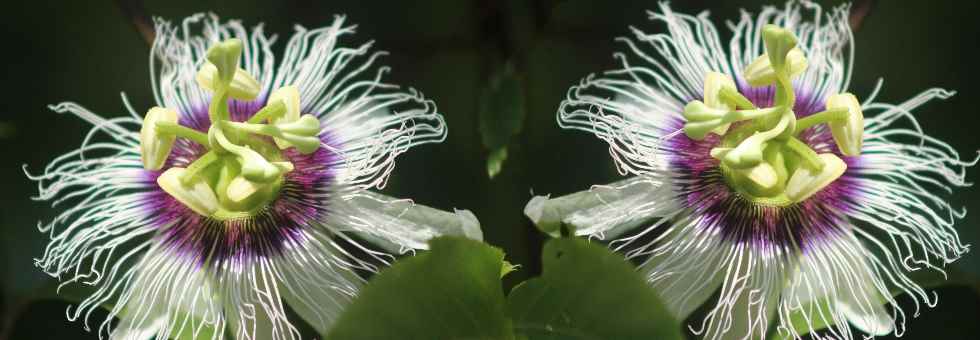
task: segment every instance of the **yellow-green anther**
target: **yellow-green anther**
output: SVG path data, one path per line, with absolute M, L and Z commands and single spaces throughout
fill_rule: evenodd
M 770 58 L 767 53 L 756 58 L 752 63 L 747 66 L 743 72 L 743 76 L 750 85 L 756 87 L 771 85 L 776 82 L 777 78 L 775 70 L 772 66 Z M 788 77 L 792 78 L 802 73 L 807 67 L 808 63 L 806 57 L 800 49 L 794 48 L 788 52 L 785 58 L 788 66 L 786 68 Z
M 723 147 L 715 147 L 710 150 L 709 153 L 711 157 L 720 160 L 722 160 L 726 154 L 732 150 L 733 150 L 733 148 Z
M 226 85 L 227 93 L 231 98 L 243 100 L 251 100 L 256 98 L 261 90 L 261 84 L 251 75 L 245 69 L 237 68 L 230 83 Z M 215 80 L 219 74 L 216 65 L 206 61 L 196 75 L 195 79 L 199 85 L 213 92 L 217 92 L 219 84 Z
M 261 185 L 248 180 L 242 176 L 238 176 L 232 179 L 227 187 L 226 192 L 227 197 L 233 202 L 238 203 L 242 203 L 259 191 Z
M 747 169 L 739 170 L 735 170 L 742 173 L 749 181 L 753 187 L 752 192 L 764 195 L 774 192 L 777 188 L 780 180 L 778 174 L 772 166 L 764 161 L 755 166 Z
M 185 168 L 173 167 L 166 171 L 157 178 L 157 183 L 162 189 L 181 203 L 201 215 L 209 216 L 219 209 L 219 205 L 218 200 L 211 188 L 202 176 L 185 176 Z
M 177 111 L 159 107 L 153 107 L 147 113 L 144 119 L 140 132 L 140 148 L 141 156 L 144 168 L 150 170 L 160 170 L 170 154 L 175 138 L 174 134 L 166 134 L 158 132 L 157 123 L 164 122 L 176 124 L 178 120 Z
M 231 38 L 213 45 L 209 48 L 206 54 L 206 59 L 215 67 L 218 77 L 212 82 L 214 90 L 220 87 L 225 87 L 231 83 L 235 75 L 238 68 L 238 64 L 242 51 L 242 43 L 239 39 Z
M 864 130 L 863 119 L 863 113 L 860 104 L 855 96 L 849 93 L 831 95 L 827 100 L 826 106 L 828 110 L 846 110 L 847 114 L 845 119 L 831 120 L 828 124 L 834 139 L 838 147 L 845 156 L 855 156 L 860 155 L 863 142 L 863 134 Z
M 299 119 L 301 115 L 301 108 L 300 95 L 297 87 L 290 85 L 289 86 L 285 86 L 272 91 L 268 101 L 270 105 L 273 103 L 281 101 L 285 106 L 285 111 L 283 115 L 279 116 L 270 117 L 269 123 L 290 122 L 295 121 Z
M 268 122 L 275 124 L 293 122 L 300 119 L 301 109 L 300 95 L 298 89 L 294 86 L 290 85 L 274 90 L 270 96 L 269 103 L 279 102 L 285 105 L 285 111 L 283 115 L 276 117 L 270 117 Z M 290 146 L 290 143 L 275 136 L 274 141 L 279 148 L 284 149 Z
M 726 100 L 721 93 L 724 88 L 737 93 L 735 82 L 729 76 L 716 72 L 710 72 L 705 75 L 703 94 L 705 106 L 712 108 L 730 111 L 734 110 L 737 106 L 733 102 Z M 712 131 L 716 134 L 723 135 L 730 128 L 730 123 L 721 125 Z
M 821 160 L 824 165 L 821 170 L 815 170 L 805 167 L 799 167 L 790 178 L 786 186 L 785 193 L 790 200 L 794 202 L 800 202 L 805 200 L 825 187 L 841 176 L 845 171 L 847 166 L 840 158 L 833 154 L 829 153 L 819 154 Z
M 780 120 L 772 129 L 761 132 L 757 132 L 744 140 L 732 150 L 725 155 L 723 160 L 727 166 L 737 169 L 743 169 L 756 166 L 763 160 L 763 150 L 765 143 L 779 135 L 788 127 L 789 122 L 793 115 L 791 111 L 786 111 L 780 116 Z
M 278 161 L 276 162 L 272 162 L 272 164 L 280 169 L 283 173 L 287 173 L 292 171 L 294 170 L 294 166 L 291 162 L 283 161 Z

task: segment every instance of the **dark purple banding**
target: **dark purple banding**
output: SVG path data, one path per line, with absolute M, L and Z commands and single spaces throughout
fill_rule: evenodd
M 722 238 L 732 242 L 747 243 L 756 248 L 795 248 L 805 251 L 822 240 L 845 231 L 848 226 L 845 216 L 857 204 L 854 198 L 858 190 L 859 181 L 853 167 L 859 162 L 859 157 L 844 157 L 838 149 L 828 128 L 812 127 L 800 134 L 799 138 L 818 153 L 833 152 L 848 164 L 848 170 L 838 179 L 805 201 L 788 206 L 780 207 L 756 204 L 743 197 L 728 186 L 719 167 L 719 161 L 710 156 L 710 150 L 718 144 L 721 138 L 713 134 L 701 141 L 694 141 L 682 133 L 666 142 L 665 149 L 672 153 L 668 162 L 674 176 L 675 192 L 688 210 L 703 220 L 698 225 L 718 231 Z M 801 118 L 823 110 L 824 100 L 797 89 L 797 99 L 793 111 Z M 758 107 L 771 107 L 775 93 L 773 87 L 752 88 L 744 86 L 739 90 Z M 684 123 L 680 118 L 670 123 L 670 132 L 682 128 Z
M 146 196 L 146 207 L 154 225 L 161 229 L 156 237 L 175 254 L 191 258 L 203 266 L 218 268 L 228 265 L 239 266 L 257 258 L 273 257 L 308 237 L 304 230 L 311 228 L 328 213 L 327 199 L 336 177 L 334 167 L 339 161 L 339 155 L 323 147 L 308 155 L 301 154 L 292 148 L 283 150 L 283 156 L 294 164 L 294 170 L 286 174 L 279 196 L 260 213 L 247 218 L 227 220 L 218 220 L 197 214 L 156 186 L 156 178 L 165 170 L 174 166 L 185 167 L 205 153 L 204 147 L 184 139 L 178 139 L 162 171 L 146 171 L 147 178 L 154 188 Z M 265 98 L 260 98 L 249 102 L 233 100 L 228 107 L 233 121 L 245 121 L 265 105 Z M 180 116 L 180 123 L 205 133 L 210 125 L 206 105 Z M 329 133 L 323 132 L 319 138 L 326 145 L 336 146 Z

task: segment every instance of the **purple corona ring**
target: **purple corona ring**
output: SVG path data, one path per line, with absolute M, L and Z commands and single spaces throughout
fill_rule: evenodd
M 732 37 L 725 45 L 706 13 L 695 16 L 674 13 L 665 3 L 649 16 L 666 31 L 652 35 L 632 28 L 633 38 L 619 38 L 629 52 L 615 54 L 622 67 L 587 77 L 570 89 L 557 114 L 561 127 L 590 132 L 609 144 L 614 162 L 626 180 L 559 197 L 534 196 L 524 211 L 542 231 L 557 234 L 561 229 L 605 242 L 639 264 L 639 269 L 679 321 L 687 319 L 703 304 L 707 313 L 689 326 L 690 331 L 707 339 L 799 338 L 809 333 L 818 338 L 852 339 L 856 330 L 871 336 L 903 332 L 908 313 L 895 302 L 894 292 L 909 294 L 918 304 L 935 305 L 936 298 L 909 278 L 909 272 L 924 268 L 939 271 L 969 250 L 952 226 L 966 214 L 943 198 L 955 188 L 969 186 L 965 173 L 978 159 L 964 159 L 947 144 L 924 133 L 911 112 L 930 100 L 952 97 L 953 92 L 932 88 L 900 104 L 876 102 L 881 83 L 861 101 L 848 92 L 854 52 L 846 5 L 826 12 L 814 3 L 793 1 L 780 8 L 766 7 L 756 16 L 744 11 L 739 21 L 728 23 Z
M 338 16 L 330 26 L 309 30 L 300 27 L 285 44 L 283 57 L 277 62 L 271 51 L 276 38 L 265 35 L 260 25 L 248 31 L 237 21 L 221 22 L 215 15 L 194 15 L 176 26 L 158 19 L 151 55 L 151 82 L 156 105 L 144 115 L 123 99 L 129 115 L 107 119 L 71 102 L 53 105 L 53 111 L 72 114 L 94 125 L 78 149 L 56 158 L 38 174 L 27 173 L 38 185 L 38 198 L 65 209 L 39 229 L 52 237 L 36 266 L 66 284 L 85 284 L 96 288 L 87 298 L 67 311 L 70 320 L 82 319 L 88 330 L 93 310 L 108 305 L 109 317 L 99 322 L 98 334 L 116 339 L 224 338 L 226 333 L 242 339 L 295 339 L 301 336 L 285 305 L 323 335 L 365 282 L 360 273 L 370 273 L 399 255 L 427 247 L 427 240 L 443 234 L 482 239 L 478 222 L 468 210 L 446 212 L 370 191 L 384 186 L 398 155 L 416 145 L 443 141 L 446 135 L 444 121 L 433 103 L 417 92 L 381 81 L 388 68 L 374 66 L 382 52 L 370 52 L 371 43 L 347 48 L 341 39 L 355 31 Z

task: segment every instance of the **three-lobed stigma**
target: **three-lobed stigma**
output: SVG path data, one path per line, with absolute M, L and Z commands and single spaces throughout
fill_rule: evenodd
M 682 130 L 690 139 L 701 140 L 713 133 L 721 137 L 717 146 L 710 151 L 711 156 L 720 161 L 720 167 L 728 185 L 744 196 L 758 203 L 782 206 L 804 201 L 840 177 L 846 169 L 846 163 L 833 153 L 818 154 L 798 137 L 801 132 L 817 124 L 827 124 L 840 151 L 846 156 L 860 155 L 863 137 L 863 114 L 857 98 L 849 93 L 836 94 L 828 97 L 825 110 L 797 120 L 793 109 L 796 99 L 792 83 L 793 78 L 803 73 L 807 66 L 806 56 L 797 46 L 797 39 L 791 31 L 774 25 L 767 25 L 762 32 L 766 51 L 743 70 L 743 77 L 750 86 L 775 86 L 775 95 L 773 107 L 759 108 L 739 92 L 731 77 L 712 71 L 705 75 L 703 101 L 694 100 L 685 106 L 683 115 L 687 121 Z
M 272 91 L 266 105 L 245 122 L 231 121 L 228 106 L 229 99 L 254 100 L 262 89 L 259 83 L 251 74 L 238 66 L 242 51 L 242 42 L 237 39 L 229 39 L 214 45 L 207 51 L 206 60 L 196 75 L 197 84 L 213 93 L 208 110 L 211 126 L 206 133 L 180 125 L 176 111 L 166 108 L 155 107 L 150 109 L 144 118 L 140 139 L 140 149 L 144 167 L 149 170 L 161 170 L 167 161 L 176 138 L 183 138 L 203 146 L 207 151 L 185 168 L 176 166 L 166 169 L 157 179 L 158 185 L 171 196 L 198 214 L 221 220 L 250 216 L 260 211 L 278 197 L 285 175 L 295 168 L 283 154 L 282 149 L 293 148 L 304 155 L 314 152 L 320 147 L 320 121 L 314 116 L 301 114 L 300 95 L 295 86 L 286 86 Z

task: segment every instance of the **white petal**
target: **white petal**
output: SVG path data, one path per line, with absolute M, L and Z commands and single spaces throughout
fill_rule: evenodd
M 610 238 L 615 237 L 647 220 L 660 214 L 668 206 L 673 206 L 663 193 L 670 188 L 662 182 L 643 176 L 631 178 L 603 186 L 595 186 L 589 190 L 553 198 L 539 196 L 532 198 L 525 207 L 524 212 L 541 230 L 558 235 L 560 223 L 565 223 L 574 227 L 577 235 L 597 236 L 601 238 Z
M 121 320 L 110 335 L 111 339 L 139 340 L 160 337 L 174 338 L 179 334 L 198 334 L 205 338 L 204 334 L 213 334 L 220 331 L 220 306 L 211 281 L 201 271 L 197 264 L 173 254 L 161 248 L 155 248 L 146 252 L 143 259 L 135 265 L 137 271 L 128 291 L 120 299 L 121 305 L 115 306 L 111 312 Z
M 344 230 L 350 230 L 391 252 L 402 253 L 412 249 L 428 249 L 427 241 L 434 237 L 452 235 L 465 237 L 481 241 L 483 237 L 479 222 L 470 211 L 457 209 L 453 213 L 417 204 L 407 199 L 399 199 L 364 190 L 360 191 L 335 201 L 333 209 L 326 222 Z
M 653 287 L 676 320 L 683 321 L 700 306 L 705 303 L 720 286 L 724 278 L 724 273 L 718 270 L 724 263 L 723 249 L 719 247 L 718 240 L 715 236 L 695 232 L 692 227 L 682 229 L 675 227 L 657 247 L 669 250 L 665 253 L 654 256 L 648 261 L 640 266 L 640 270 L 647 279 L 651 281 Z
M 133 317 L 121 317 L 121 320 L 114 331 L 110 335 L 110 340 L 135 340 L 152 339 L 167 326 L 169 319 L 168 315 L 164 312 L 156 311 L 151 316 L 147 316 L 146 321 L 142 323 L 138 323 Z
M 779 254 L 768 254 L 750 249 L 752 245 L 743 245 L 736 246 L 735 256 L 728 259 L 728 269 L 722 269 L 728 273 L 721 291 L 718 304 L 709 314 L 711 320 L 705 339 L 756 339 L 764 336 L 780 305 L 780 296 L 787 280 L 785 264 Z
M 281 293 L 283 298 L 294 311 L 321 334 L 326 334 L 331 327 L 364 284 L 364 280 L 357 276 L 349 264 L 349 258 L 339 250 L 339 246 L 335 244 L 328 238 L 311 242 L 304 246 L 305 255 L 289 256 L 282 259 L 279 266 L 282 270 L 283 277 Z
M 895 322 L 884 305 L 893 301 L 887 289 L 883 280 L 875 273 L 875 269 L 868 260 L 874 257 L 853 234 L 825 240 L 813 245 L 801 259 L 799 271 L 784 292 L 788 311 L 797 315 L 803 314 L 810 324 L 830 325 L 830 331 L 842 337 L 850 338 L 850 331 L 845 320 L 858 329 L 871 335 L 884 335 L 893 331 Z M 801 335 L 811 331 L 806 325 L 796 325 L 796 331 Z
M 875 270 L 866 259 L 873 256 L 857 239 L 846 239 L 838 243 L 841 248 L 836 252 L 838 261 L 836 265 L 835 272 L 837 287 L 836 301 L 841 312 L 851 324 L 860 330 L 873 335 L 884 335 L 890 333 L 894 328 L 894 321 L 884 305 L 890 300 L 883 295 L 882 290 L 886 288 L 881 278 L 876 275 Z

